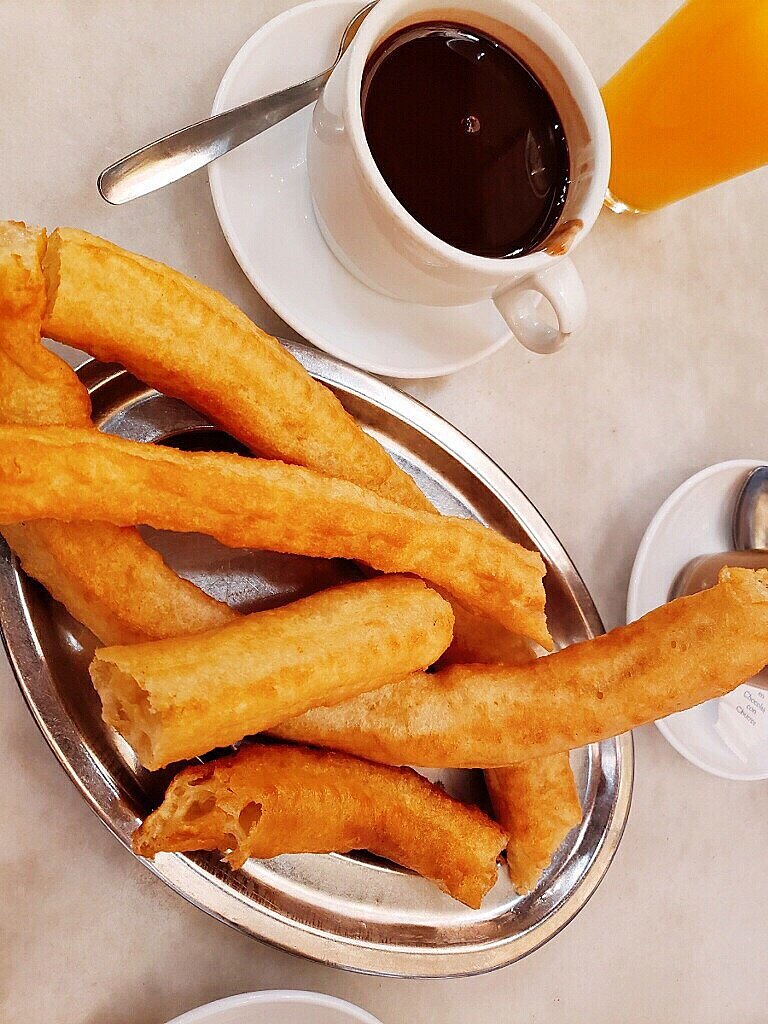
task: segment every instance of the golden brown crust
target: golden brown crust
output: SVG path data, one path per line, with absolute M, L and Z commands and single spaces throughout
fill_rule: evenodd
M 569 831 L 579 823 L 582 813 L 568 752 L 530 760 L 512 767 L 486 770 L 484 776 L 496 819 L 509 834 L 506 861 L 511 880 L 520 892 L 531 891 Z M 453 640 L 435 667 L 440 668 L 455 664 L 523 665 L 536 657 L 532 643 L 492 620 L 465 609 L 457 602 L 452 601 L 455 619 Z
M 454 618 L 454 637 L 448 649 L 441 657 L 437 665 L 440 668 L 455 664 L 489 664 L 522 665 L 537 657 L 531 640 L 510 631 L 496 621 L 469 611 L 453 601 Z
M 218 293 L 161 264 L 82 231 L 60 227 L 51 236 L 46 261 L 49 295 L 46 329 L 52 337 L 82 347 L 99 358 L 121 362 L 142 379 L 204 411 L 257 452 L 353 482 L 415 510 L 431 511 L 429 501 L 375 440 L 363 432 L 327 388 L 315 382 L 289 353 Z
M 221 628 L 186 637 L 98 650 L 91 666 L 91 676 L 102 701 L 104 719 L 129 741 L 145 767 L 152 769 L 232 744 L 314 707 L 335 703 L 403 677 L 407 672 L 431 664 L 448 645 L 452 634 L 453 616 L 450 605 L 416 578 L 388 576 L 332 588 L 282 607 L 245 616 Z
M 27 572 L 37 579 L 104 643 L 119 643 L 197 631 L 229 621 L 235 614 L 174 573 L 156 552 L 143 542 L 135 530 L 99 523 L 68 524 L 51 521 L 8 525 L 1 531 Z M 12 222 L 0 222 L 0 422 L 35 425 L 67 425 L 91 428 L 89 395 L 71 367 L 41 345 L 40 322 L 46 301 L 40 259 L 45 247 L 45 231 Z
M 542 873 L 569 832 L 581 822 L 582 810 L 568 752 L 561 752 L 503 768 L 487 769 L 484 774 L 494 813 L 494 817 L 509 835 L 506 855 L 509 874 L 518 892 L 527 893 L 535 888 Z
M 568 833 L 581 822 L 582 812 L 568 751 L 525 761 L 513 766 L 485 770 L 484 775 L 495 818 L 509 834 L 506 858 L 510 879 L 521 893 L 531 892 Z M 505 630 L 495 623 L 455 608 L 454 640 L 437 664 L 442 667 L 452 664 L 469 663 L 513 666 L 526 664 L 536 657 L 530 642 Z
M 3 526 L 2 533 L 27 573 L 42 583 L 53 597 L 62 603 L 76 620 L 87 626 L 103 644 L 127 644 L 173 636 L 184 636 L 220 626 L 237 618 L 236 613 L 172 571 L 157 552 L 144 542 L 135 529 L 91 522 L 70 523 L 43 520 L 35 522 Z
M 417 675 L 332 708 L 315 710 L 274 730 L 283 738 L 332 747 L 385 763 L 446 767 L 499 767 L 584 746 L 724 694 L 758 672 L 768 661 L 768 570 L 724 569 L 717 587 L 658 608 L 638 621 L 520 667 L 454 666 L 433 675 Z
M 133 834 L 134 853 L 148 858 L 165 851 L 221 850 L 232 867 L 239 868 L 249 856 L 266 859 L 285 853 L 328 853 L 365 849 L 416 871 L 465 904 L 476 908 L 497 878 L 496 860 L 506 838 L 502 830 L 475 807 L 463 805 L 410 769 L 395 769 L 367 763 L 338 753 L 293 746 L 251 744 L 240 749 L 237 754 L 183 769 L 169 785 L 164 801 Z
M 43 327 L 49 337 L 81 348 L 98 358 L 121 363 L 141 379 L 200 410 L 261 455 L 312 468 L 321 473 L 349 479 L 389 499 L 408 504 L 420 500 L 417 486 L 372 437 L 365 434 L 328 388 L 316 382 L 288 352 L 221 295 L 178 272 L 82 231 L 61 227 L 51 234 L 45 264 L 48 287 L 48 308 Z
M 88 393 L 70 367 L 41 344 L 40 331 L 45 304 L 45 288 L 39 258 L 47 243 L 44 229 L 29 228 L 18 222 L 0 223 L 0 418 L 6 423 L 41 425 L 90 426 L 90 403 Z
M 324 557 L 344 557 L 363 561 L 384 572 L 411 572 L 448 590 L 462 601 L 542 644 L 551 645 L 544 614 L 543 563 L 540 556 L 473 522 L 413 511 L 382 499 L 346 481 L 328 478 L 301 467 L 221 453 L 190 453 L 128 441 L 89 430 L 0 428 L 0 523 L 47 518 L 112 522 L 116 525 L 146 524 L 164 529 L 207 533 L 232 547 L 252 547 Z

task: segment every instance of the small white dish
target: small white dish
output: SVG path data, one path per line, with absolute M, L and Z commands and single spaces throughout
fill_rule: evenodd
M 314 217 L 306 165 L 306 147 L 312 113 L 310 106 L 215 162 L 208 173 L 216 212 L 227 241 L 246 276 L 275 311 L 303 337 L 334 356 L 373 373 L 399 378 L 425 378 L 449 374 L 472 364 L 502 347 L 511 334 L 491 300 L 462 307 L 438 307 L 402 302 L 371 290 L 346 270 L 326 246 Z M 331 63 L 345 25 L 362 4 L 360 0 L 314 0 L 280 14 L 257 31 L 241 48 L 222 79 L 213 106 L 214 114 L 310 77 Z
M 167 1024 L 381 1024 L 380 1020 L 358 1007 L 346 1001 L 320 993 L 288 990 L 272 990 L 234 995 L 191 1010 L 173 1019 Z
M 766 462 L 755 460 L 733 460 L 711 466 L 694 475 L 674 491 L 657 512 L 647 529 L 638 550 L 631 576 L 627 602 L 627 621 L 631 622 L 667 601 L 673 584 L 680 570 L 694 557 L 732 550 L 732 511 L 747 472 Z M 715 729 L 718 701 L 711 701 L 656 722 L 657 727 L 674 748 L 691 763 L 712 774 L 733 780 L 752 781 L 768 778 L 768 751 L 763 764 L 746 765 L 728 748 Z

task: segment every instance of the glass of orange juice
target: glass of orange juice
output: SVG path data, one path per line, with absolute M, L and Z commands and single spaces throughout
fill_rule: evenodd
M 617 212 L 641 212 L 653 210 L 768 163 L 768 0 L 688 0 L 602 88 L 611 133 L 612 161 L 607 205 Z

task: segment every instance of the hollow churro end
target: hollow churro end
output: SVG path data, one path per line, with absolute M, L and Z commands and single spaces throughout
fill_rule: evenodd
M 9 221 L 0 221 L 0 313 L 6 323 L 6 329 L 27 330 L 31 332 L 38 328 L 44 310 L 44 292 L 40 260 L 46 247 L 46 234 L 45 229 L 30 227 L 21 222 Z
M 150 769 L 202 755 L 268 729 L 311 708 L 329 705 L 385 685 L 434 663 L 451 642 L 454 617 L 450 604 L 422 581 L 411 577 L 390 575 L 331 588 L 278 608 L 253 613 L 217 628 L 190 636 L 99 649 L 91 665 L 91 678 L 102 700 L 104 719 L 130 743 L 144 766 Z
M 162 803 L 133 834 L 133 852 L 150 859 L 158 853 L 217 849 L 232 868 L 240 868 L 249 857 L 268 859 L 284 853 L 341 852 L 362 848 L 415 871 L 464 904 L 477 909 L 497 878 L 497 859 L 507 840 L 506 833 L 479 809 L 457 801 L 411 769 L 376 765 L 347 755 L 292 745 L 266 745 L 254 743 L 243 747 L 235 754 L 183 769 L 170 784 Z
M 192 850 L 213 850 L 221 848 L 222 837 L 234 836 L 235 829 L 225 812 L 217 808 L 213 765 L 191 766 L 181 771 L 170 783 L 161 807 L 148 816 L 133 834 L 131 843 L 134 854 L 151 860 L 160 852 L 180 852 Z
M 157 770 L 165 762 L 158 756 L 157 745 L 162 729 L 160 714 L 152 706 L 149 695 L 134 676 L 101 659 L 98 651 L 89 671 L 93 684 L 101 700 L 103 720 L 125 738 L 137 755 L 142 765 L 150 770 Z

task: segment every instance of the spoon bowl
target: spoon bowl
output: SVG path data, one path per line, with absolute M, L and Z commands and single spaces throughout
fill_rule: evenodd
M 719 571 L 725 566 L 749 568 L 768 568 L 768 466 L 759 466 L 749 472 L 735 502 L 732 517 L 732 531 L 734 551 L 700 556 L 689 561 L 677 575 L 670 590 L 669 600 L 696 593 L 713 586 L 717 581 Z
M 739 551 L 768 551 L 768 466 L 760 466 L 748 474 L 735 506 L 733 518 L 733 534 L 734 548 Z

